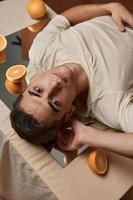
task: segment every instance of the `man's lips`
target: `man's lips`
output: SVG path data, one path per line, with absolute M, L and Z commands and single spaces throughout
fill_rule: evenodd
M 66 84 L 68 82 L 66 77 L 63 75 L 59 73 L 54 73 L 54 74 L 64 81 Z

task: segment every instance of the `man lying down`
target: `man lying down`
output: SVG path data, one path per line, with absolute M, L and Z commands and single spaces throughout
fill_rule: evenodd
M 27 73 L 27 79 L 29 83 L 25 90 L 14 103 L 13 109 L 10 116 L 12 126 L 16 131 L 20 137 L 30 142 L 37 144 L 46 144 L 56 140 L 59 147 L 69 151 L 77 149 L 85 144 L 94 147 L 100 147 L 127 156 L 133 156 L 133 63 L 133 15 L 119 3 L 109 3 L 107 4 L 81 5 L 67 10 L 53 18 L 49 23 L 35 38 L 29 53 L 30 60 Z M 79 120 L 79 116 L 83 118 L 92 117 L 106 125 L 112 128 L 120 130 L 117 134 L 112 131 L 102 131 L 85 125 Z M 69 125 L 72 130 L 67 134 L 68 131 L 63 131 Z M 129 26 L 124 26 L 125 23 Z

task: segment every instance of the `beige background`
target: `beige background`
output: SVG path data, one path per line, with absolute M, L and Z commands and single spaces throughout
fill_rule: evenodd
M 2 34 L 6 36 L 22 29 L 28 26 L 37 22 L 37 21 L 32 19 L 29 15 L 27 11 L 27 4 L 29 0 L 7 0 L 3 1 L 0 1 L 0 34 Z M 47 6 L 47 11 L 50 17 L 51 18 L 54 14 L 55 16 L 55 12 L 53 11 Z

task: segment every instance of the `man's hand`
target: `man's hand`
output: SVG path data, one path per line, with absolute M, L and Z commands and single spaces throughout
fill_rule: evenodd
M 132 28 L 133 28 L 133 14 L 130 13 L 124 6 L 119 3 L 115 2 L 111 2 L 113 3 L 99 4 L 91 4 L 81 5 L 71 8 L 67 10 L 60 14 L 67 18 L 71 24 L 72 25 L 94 18 L 100 16 L 108 15 L 112 15 L 112 17 L 116 24 L 119 28 L 120 31 L 125 31 L 124 22 Z
M 66 128 L 64 128 L 58 133 L 56 142 L 58 147 L 64 150 L 68 151 L 72 151 L 76 150 L 84 145 L 84 135 L 85 135 L 84 131 L 84 127 L 85 127 L 80 121 L 76 120 L 74 120 L 71 125 Z
M 113 19 L 116 24 L 119 28 L 119 29 L 121 32 L 125 31 L 125 27 L 124 24 L 126 24 L 133 29 L 133 14 L 128 11 L 124 6 L 119 3 L 109 3 L 107 6 L 107 8 L 111 13 Z
M 125 156 L 132 157 L 133 159 L 133 132 L 124 134 L 121 132 L 118 133 L 110 131 L 106 131 L 98 130 L 90 126 L 85 126 L 84 124 L 77 120 L 73 120 L 75 121 L 72 121 L 71 128 L 69 131 L 64 129 L 59 135 L 59 138 L 57 138 L 57 144 L 60 148 L 68 151 L 72 151 L 77 149 L 86 144 L 92 147 L 99 148 L 103 148 L 113 152 L 115 152 Z

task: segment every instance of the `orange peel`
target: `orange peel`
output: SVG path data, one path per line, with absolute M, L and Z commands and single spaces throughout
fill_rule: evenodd
M 100 149 L 96 149 L 92 151 L 91 151 L 88 156 L 88 165 L 92 171 L 93 171 L 97 174 L 102 175 L 106 173 L 108 168 L 108 160 L 107 155 L 104 150 Z

